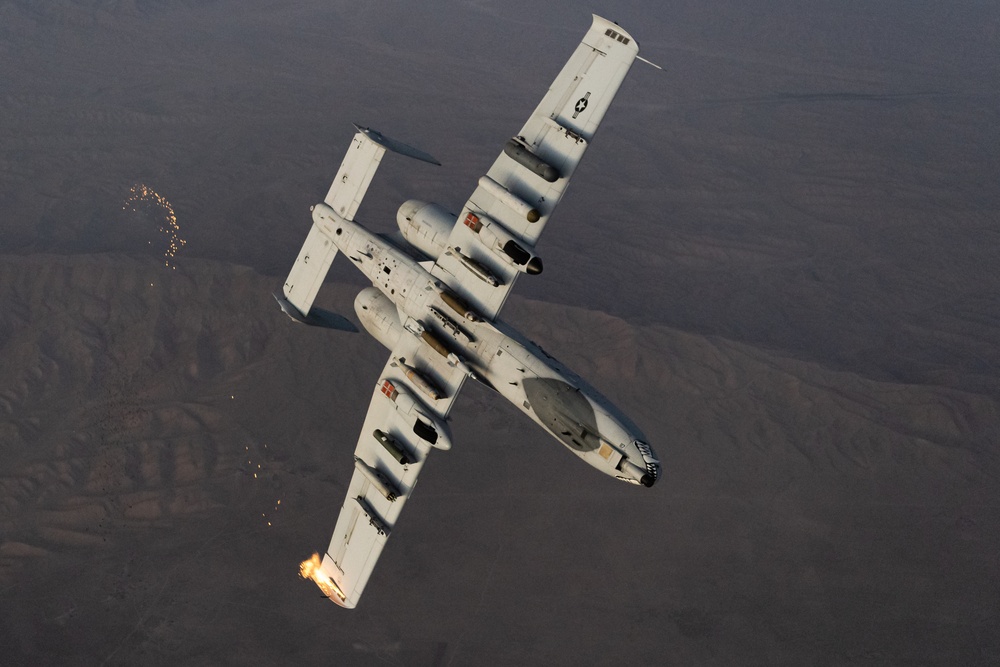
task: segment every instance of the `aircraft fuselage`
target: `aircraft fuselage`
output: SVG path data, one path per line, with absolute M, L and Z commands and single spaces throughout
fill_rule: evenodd
M 432 275 L 425 266 L 382 237 L 375 235 L 357 222 L 346 220 L 324 203 L 313 207 L 313 220 L 374 285 L 359 294 L 354 307 L 367 331 L 392 351 L 399 336 L 414 335 L 482 383 L 494 389 L 583 460 L 607 474 L 631 483 L 651 486 L 659 476 L 659 463 L 642 434 L 607 400 L 568 369 L 506 323 L 482 319 L 460 300 L 443 280 Z M 433 402 L 433 394 L 421 398 Z

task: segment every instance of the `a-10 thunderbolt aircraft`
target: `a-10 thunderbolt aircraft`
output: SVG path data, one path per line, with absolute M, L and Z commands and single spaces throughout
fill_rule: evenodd
M 452 448 L 448 415 L 465 379 L 472 377 L 497 392 L 587 463 L 619 480 L 650 487 L 660 474 L 660 463 L 641 432 L 606 399 L 538 346 L 497 317 L 518 275 L 543 271 L 535 246 L 639 50 L 636 41 L 619 26 L 598 16 L 518 135 L 510 138 L 457 217 L 438 204 L 409 200 L 398 209 L 397 223 L 410 249 L 405 251 L 353 219 L 386 149 L 438 165 L 429 155 L 360 126 L 323 202 L 312 207 L 313 225 L 278 298 L 282 310 L 297 322 L 339 328 L 343 318 L 313 307 L 314 299 L 338 250 L 354 263 L 374 284 L 358 293 L 354 309 L 367 331 L 392 352 L 375 387 L 354 455 L 354 472 L 326 554 L 303 563 L 302 574 L 314 580 L 329 599 L 346 608 L 355 607 L 431 450 Z M 415 259 L 413 248 L 426 260 Z

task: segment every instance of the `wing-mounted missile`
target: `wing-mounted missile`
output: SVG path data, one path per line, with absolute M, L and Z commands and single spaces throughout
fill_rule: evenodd
M 541 273 L 543 267 L 541 259 L 527 249 L 504 227 L 484 214 L 469 212 L 463 220 L 464 225 L 478 234 L 483 243 L 497 255 L 514 264 L 519 271 L 533 275 Z
M 403 329 L 419 339 L 435 352 L 445 359 L 450 366 L 459 368 L 467 375 L 475 377 L 474 372 L 464 359 L 450 350 L 448 346 L 436 332 L 425 327 L 423 323 L 410 316 L 403 325 Z M 406 369 L 407 375 L 422 391 L 435 400 L 440 400 L 445 394 L 431 381 L 418 371 L 400 360 L 398 360 L 400 367 Z M 432 307 L 431 312 L 446 321 L 451 322 Z M 451 323 L 455 330 L 460 332 L 455 325 Z M 447 333 L 451 333 L 447 328 Z
M 394 403 L 396 413 L 407 423 L 412 425 L 413 432 L 419 437 L 430 445 L 438 449 L 445 450 L 451 449 L 450 431 L 446 423 L 437 417 L 415 397 L 399 384 L 384 378 L 380 383 L 380 392 Z
M 456 353 L 451 351 L 447 345 L 441 337 L 433 331 L 426 328 L 420 323 L 410 319 L 415 324 L 411 325 L 409 320 L 405 328 L 418 337 L 429 347 L 445 359 L 450 366 L 461 368 L 466 374 L 474 377 L 473 371 L 463 358 Z M 440 315 L 432 307 L 431 311 Z
M 452 354 L 450 351 L 441 339 L 431 331 L 424 329 L 420 335 L 421 339 L 433 350 L 443 357 L 447 358 Z
M 370 287 L 361 291 L 355 299 L 355 310 L 361 323 L 370 334 L 386 347 L 391 350 L 395 349 L 402 334 L 406 332 L 420 339 L 431 349 L 445 359 L 449 365 L 461 368 L 467 375 L 474 376 L 474 372 L 464 359 L 450 349 L 442 336 L 446 339 L 450 336 L 461 345 L 472 341 L 471 336 L 433 306 L 429 310 L 434 321 L 438 322 L 444 331 L 440 335 L 434 331 L 426 328 L 421 322 L 409 316 L 404 324 L 400 323 L 397 306 L 377 287 Z M 440 389 L 428 384 L 427 394 L 437 401 L 441 396 Z
M 466 267 L 473 275 L 493 287 L 496 287 L 504 283 L 485 264 L 463 253 L 458 246 L 445 252 L 458 258 L 462 265 Z

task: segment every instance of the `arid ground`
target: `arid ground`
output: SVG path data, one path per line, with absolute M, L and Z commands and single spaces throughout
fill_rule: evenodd
M 352 450 L 386 351 L 369 336 L 301 327 L 284 317 L 273 300 L 310 226 L 308 207 L 323 197 L 359 122 L 435 154 L 443 168 L 386 157 L 358 217 L 378 231 L 392 231 L 397 205 L 416 196 L 457 209 L 529 113 L 589 25 L 588 9 L 571 2 L 271 2 L 264 0 L 0 0 L 0 661 L 7 665 L 379 665 L 586 664 L 982 665 L 1000 662 L 1000 139 L 1000 8 L 995 2 L 650 2 L 592 7 L 629 30 L 661 71 L 636 63 L 538 249 L 546 272 L 520 281 L 502 316 L 593 383 L 644 428 L 665 470 L 654 489 L 630 487 L 596 473 L 484 387 L 469 382 L 453 413 L 454 450 L 434 453 L 357 610 L 342 611 L 297 575 L 299 561 L 326 547 L 352 471 Z M 343 261 L 336 263 L 318 302 L 349 317 L 363 278 Z

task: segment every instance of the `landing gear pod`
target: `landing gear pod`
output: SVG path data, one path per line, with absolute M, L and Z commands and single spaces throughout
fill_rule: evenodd
M 507 141 L 504 147 L 504 153 L 516 162 L 542 178 L 546 181 L 551 183 L 556 181 L 560 178 L 560 174 L 558 170 L 543 160 L 530 150 L 524 143 L 517 138 L 512 138 Z
M 407 390 L 386 378 L 379 382 L 378 388 L 382 395 L 391 400 L 395 405 L 395 410 L 408 424 L 412 424 L 413 433 L 431 446 L 441 450 L 451 450 L 450 432 L 446 422 L 438 418 Z M 408 452 L 402 451 L 401 446 L 392 437 L 378 430 L 375 435 L 379 442 L 392 454 L 392 450 L 385 442 L 386 437 L 411 463 L 413 459 Z
M 522 246 L 510 231 L 499 223 L 485 215 L 468 212 L 463 221 L 464 225 L 479 235 L 485 245 L 497 254 L 509 259 L 522 272 L 534 275 L 542 272 L 542 261 L 530 251 Z

